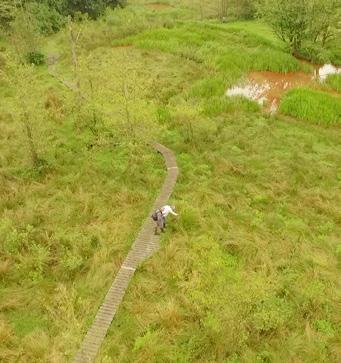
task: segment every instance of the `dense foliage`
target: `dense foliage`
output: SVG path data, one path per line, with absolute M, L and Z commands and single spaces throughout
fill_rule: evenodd
M 65 21 L 64 17 L 70 15 L 74 17 L 78 14 L 87 14 L 89 17 L 94 19 L 102 15 L 107 7 L 113 8 L 117 6 L 122 6 L 125 4 L 125 0 L 13 0 L 0 0 L 0 26 L 8 27 L 10 23 L 15 17 L 18 9 L 22 9 L 26 12 L 33 14 L 36 18 L 41 32 L 47 34 L 58 31 Z
M 299 53 L 304 45 L 304 42 L 320 43 L 324 47 L 328 40 L 336 36 L 341 17 L 341 0 L 303 0 L 299 1 L 293 0 L 285 0 L 281 1 L 275 0 L 260 0 L 260 13 L 271 26 L 277 35 L 283 40 L 288 43 L 293 53 Z
M 58 6 L 62 11 L 65 15 L 72 15 L 74 16 L 77 12 L 84 13 L 88 14 L 91 18 L 96 18 L 103 14 L 106 7 L 111 7 L 122 6 L 124 2 L 121 0 L 62 0 Z

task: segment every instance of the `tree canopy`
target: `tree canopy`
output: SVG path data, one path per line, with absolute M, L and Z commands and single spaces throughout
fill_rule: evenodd
M 279 38 L 288 43 L 293 53 L 299 52 L 302 46 L 305 41 L 317 43 L 325 45 L 326 41 L 334 35 L 340 18 L 340 8 L 341 0 L 326 0 L 322 1 L 318 0 L 284 0 L 280 1 L 276 0 L 261 0 L 259 4 L 260 14 L 272 28 Z

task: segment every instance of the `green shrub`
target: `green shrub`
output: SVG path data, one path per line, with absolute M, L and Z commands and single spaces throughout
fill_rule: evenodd
M 45 55 L 38 51 L 31 51 L 33 52 L 29 52 L 26 56 L 26 61 L 31 64 L 38 65 L 44 65 L 46 60 Z
M 285 94 L 280 105 L 280 112 L 284 114 L 314 123 L 322 125 L 330 125 L 339 124 L 341 121 L 341 99 L 322 92 L 309 89 L 302 89 L 294 89 Z
M 122 6 L 125 4 L 126 0 L 62 0 L 62 8 L 65 15 L 70 15 L 74 16 L 78 13 L 88 14 L 90 18 L 95 19 L 102 15 L 107 7 L 111 7 Z

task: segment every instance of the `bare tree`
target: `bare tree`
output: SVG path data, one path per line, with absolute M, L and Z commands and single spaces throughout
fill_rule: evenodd
M 41 161 L 42 160 L 38 157 L 37 148 L 34 141 L 32 133 L 32 125 L 30 121 L 29 120 L 29 115 L 25 111 L 22 116 L 22 123 L 23 123 L 26 135 L 29 148 L 30 155 L 32 163 L 32 165 L 36 168 L 40 165 Z
M 43 143 L 42 130 L 43 129 L 42 124 L 43 109 L 42 105 L 39 106 L 40 99 L 36 93 L 32 92 L 32 88 L 35 87 L 37 79 L 34 66 L 20 63 L 15 63 L 11 57 L 8 57 L 6 64 L 6 69 L 0 72 L 9 84 L 11 84 L 16 90 L 15 99 L 15 106 L 13 115 L 22 126 L 22 134 L 24 138 L 24 142 L 21 144 L 27 144 L 28 152 L 32 166 L 35 168 L 39 167 L 42 163 L 43 159 L 39 156 L 38 145 Z
M 229 0 L 220 0 L 219 3 L 219 16 L 222 20 L 227 17 L 228 13 Z
M 79 92 L 80 90 L 80 86 L 79 67 L 78 50 L 81 37 L 82 33 L 82 29 L 80 27 L 76 28 L 74 23 L 73 23 L 70 18 L 68 27 L 69 33 L 69 39 L 71 50 L 71 57 L 73 68 L 74 75 L 76 82 L 76 87 Z

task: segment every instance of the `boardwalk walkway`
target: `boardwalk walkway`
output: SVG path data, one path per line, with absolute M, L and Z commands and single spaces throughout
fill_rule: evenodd
M 158 247 L 158 236 L 154 236 L 154 223 L 150 217 L 152 211 L 165 204 L 170 196 L 175 185 L 178 174 L 178 170 L 175 158 L 171 150 L 158 143 L 153 143 L 154 148 L 162 154 L 165 160 L 167 171 L 167 175 L 160 193 L 155 202 L 152 209 L 144 223 L 129 253 L 121 266 L 119 271 L 102 304 L 99 309 L 92 325 L 88 331 L 84 339 L 80 349 L 75 358 L 74 363 L 88 363 L 93 362 L 110 326 L 113 319 L 124 296 L 125 292 L 134 273 L 139 264 L 149 257 Z

